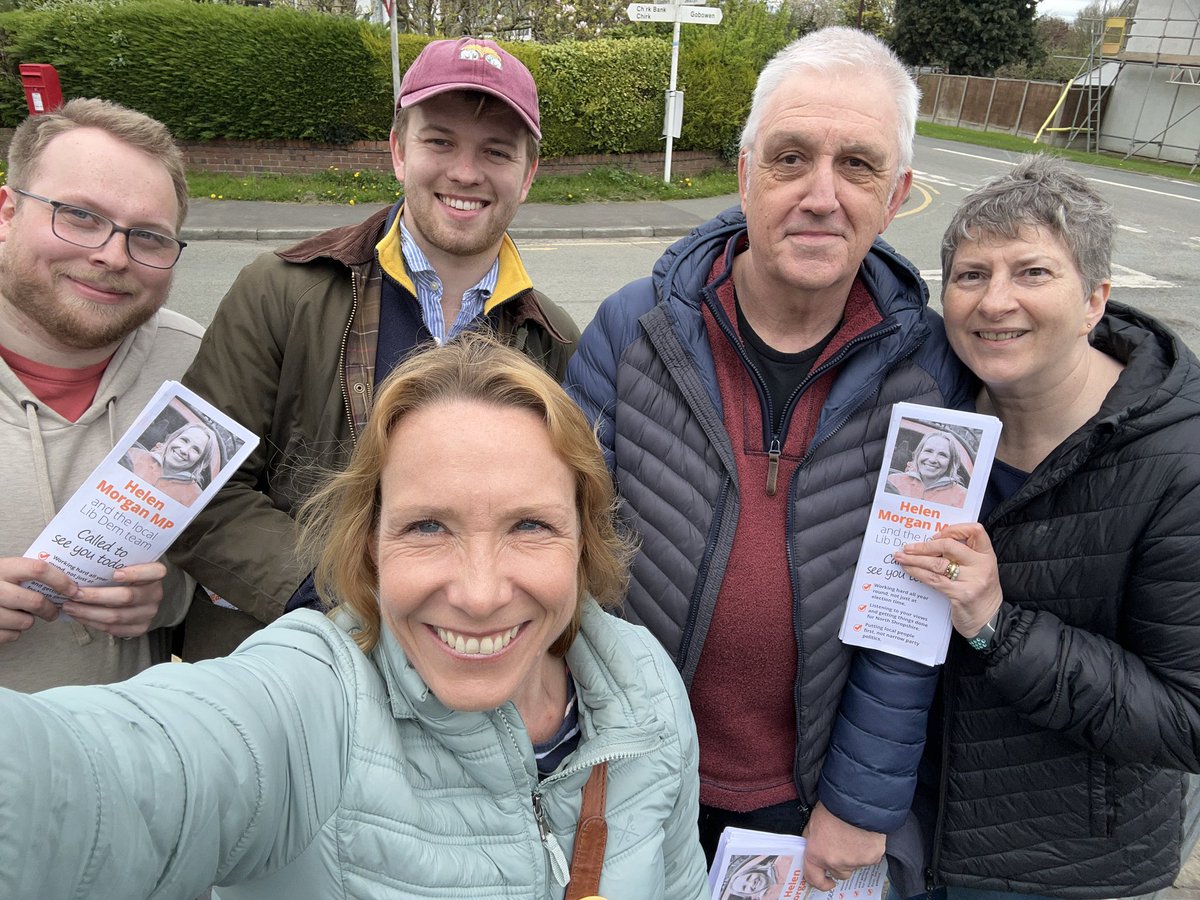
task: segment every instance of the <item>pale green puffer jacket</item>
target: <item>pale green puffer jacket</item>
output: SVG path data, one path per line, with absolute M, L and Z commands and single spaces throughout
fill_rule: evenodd
M 705 861 L 697 839 L 697 745 L 687 697 L 673 665 L 648 632 L 606 614 L 588 600 L 580 634 L 566 657 L 579 689 L 582 742 L 557 772 L 538 784 L 530 741 L 512 703 L 490 713 L 448 711 L 428 690 L 387 630 L 371 657 L 363 655 L 342 627 L 307 609 L 289 615 L 247 641 L 233 656 L 197 665 L 162 665 L 121 686 L 62 689 L 36 695 L 0 694 L 0 898 L 192 898 L 213 882 L 220 900 L 322 898 L 562 898 L 564 890 L 534 816 L 532 794 L 540 790 L 554 845 L 570 860 L 583 785 L 594 762 L 609 761 L 607 812 L 609 833 L 600 891 L 608 899 L 706 897 Z

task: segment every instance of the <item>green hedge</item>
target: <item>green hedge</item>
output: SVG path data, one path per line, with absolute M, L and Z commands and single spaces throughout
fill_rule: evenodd
M 246 140 L 301 139 L 335 143 L 386 137 L 391 119 L 391 67 L 387 29 L 345 17 L 173 0 L 132 0 L 128 2 L 64 4 L 46 10 L 0 13 L 0 125 L 13 126 L 27 114 L 17 67 L 20 62 L 50 62 L 57 68 L 65 96 L 101 96 L 143 111 L 165 122 L 183 142 L 222 138 Z M 647 28 L 643 37 L 541 45 L 527 43 L 505 45 L 530 68 L 540 88 L 545 156 L 654 151 L 662 146 L 663 93 L 669 80 L 670 42 L 661 29 Z M 758 0 L 726 0 L 726 22 L 739 18 L 758 24 L 748 38 L 711 34 L 685 42 L 680 56 L 679 87 L 687 92 L 684 133 L 678 149 L 726 151 L 744 117 L 758 67 L 787 39 L 786 29 L 764 34 Z M 416 35 L 399 36 L 402 69 L 412 61 L 429 38 Z M 730 26 L 685 26 L 685 32 L 717 32 Z
M 66 96 L 101 96 L 138 109 L 166 122 L 180 140 L 233 139 L 305 139 L 337 142 L 386 136 L 390 122 L 390 73 L 386 33 L 349 18 L 308 15 L 284 9 L 273 10 L 161 0 L 114 5 L 75 4 L 41 12 L 20 12 L 0 15 L 0 38 L 5 66 L 1 112 L 5 124 L 14 124 L 26 113 L 16 65 L 22 61 L 54 63 Z M 421 42 L 405 41 L 414 56 Z
M 654 38 L 634 38 L 623 40 L 599 40 L 548 45 L 542 49 L 539 95 L 544 137 L 543 155 L 550 157 L 576 154 L 641 152 L 654 150 L 662 134 L 663 98 L 670 62 L 670 45 Z

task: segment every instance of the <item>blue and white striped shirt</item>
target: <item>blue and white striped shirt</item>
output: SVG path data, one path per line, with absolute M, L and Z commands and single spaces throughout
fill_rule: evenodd
M 400 223 L 401 248 L 406 269 L 413 282 L 426 327 L 439 345 L 454 337 L 483 313 L 486 301 L 495 290 L 499 273 L 499 261 L 498 257 L 484 276 L 476 285 L 464 292 L 458 315 L 447 331 L 441 304 L 443 293 L 442 281 L 405 226 L 402 217 Z

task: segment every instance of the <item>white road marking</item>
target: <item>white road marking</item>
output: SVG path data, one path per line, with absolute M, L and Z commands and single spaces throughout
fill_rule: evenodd
M 1090 177 L 1087 179 L 1095 183 L 1142 192 L 1165 197 L 1200 203 L 1200 197 L 1195 197 L 1162 191 Z M 938 151 L 984 161 L 1011 166 L 1016 165 L 1016 161 L 1000 160 L 984 156 L 957 151 L 944 148 L 932 148 Z

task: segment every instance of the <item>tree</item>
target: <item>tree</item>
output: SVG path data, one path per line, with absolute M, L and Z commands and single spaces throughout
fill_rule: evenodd
M 886 41 L 891 38 L 894 22 L 894 0 L 841 0 L 839 7 L 843 24 L 860 28 Z
M 841 8 L 846 0 L 790 0 L 787 4 L 792 21 L 805 32 L 832 25 L 840 25 L 845 24 Z
M 1039 15 L 1035 21 L 1035 33 L 1042 57 L 1039 62 L 1010 64 L 997 69 L 997 75 L 1036 80 L 1065 82 L 1101 62 L 1100 42 L 1103 37 L 1106 18 L 1113 16 L 1130 16 L 1134 12 L 1135 0 L 1092 0 L 1077 13 L 1071 23 L 1061 18 L 1048 15 Z
M 889 39 L 894 20 L 894 0 L 790 0 L 792 20 L 802 32 L 833 25 L 858 27 L 884 39 Z
M 956 74 L 991 76 L 1000 66 L 1020 62 L 1037 62 L 1041 54 L 1034 32 L 1035 0 L 896 0 L 896 20 L 894 46 L 899 55 L 911 65 L 939 65 Z

